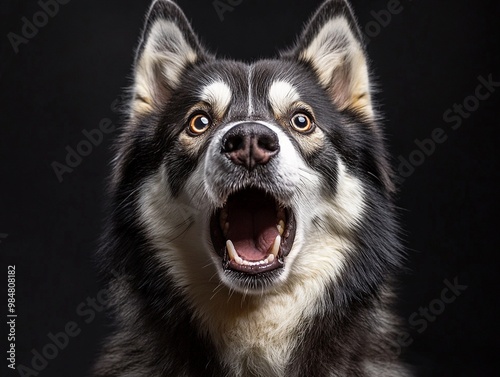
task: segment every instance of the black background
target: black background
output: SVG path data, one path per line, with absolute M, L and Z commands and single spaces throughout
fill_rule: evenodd
M 110 146 L 118 131 L 112 133 L 59 182 L 51 165 L 55 161 L 65 163 L 67 145 L 75 148 L 85 137 L 81 131 L 97 129 L 102 119 L 109 118 L 118 126 L 121 117 L 111 105 L 129 84 L 133 54 L 149 1 L 97 0 L 74 0 L 61 6 L 57 14 L 15 53 L 7 37 L 9 31 L 20 35 L 24 16 L 30 20 L 42 8 L 34 1 L 2 1 L 0 8 L 0 180 L 0 254 L 2 260 L 0 278 L 2 310 L 0 320 L 4 324 L 8 265 L 17 265 L 17 362 L 30 367 L 33 349 L 41 351 L 50 341 L 47 334 L 61 332 L 69 321 L 76 321 L 81 331 L 38 375 L 43 376 L 85 376 L 107 330 L 105 313 L 98 313 L 88 325 L 75 309 L 99 291 L 94 256 L 102 223 L 105 178 L 109 175 Z M 480 76 L 500 81 L 497 25 L 500 8 L 499 1 L 433 1 L 401 0 L 402 9 L 368 44 L 374 76 L 381 90 L 376 97 L 386 118 L 385 129 L 396 168 L 399 155 L 408 158 L 417 148 L 414 139 L 428 139 L 437 126 L 444 129 L 448 138 L 402 183 L 398 201 L 408 249 L 408 271 L 402 275 L 400 312 L 406 323 L 412 314 L 441 296 L 445 278 L 469 287 L 425 328 L 407 326 L 413 343 L 406 349 L 409 361 L 417 367 L 421 376 L 498 376 L 497 360 L 496 263 L 499 241 L 496 202 L 498 190 L 492 182 L 497 175 L 498 112 L 500 89 L 493 93 L 454 131 L 443 119 L 443 113 L 475 92 Z M 276 50 L 288 47 L 320 1 L 243 1 L 220 20 L 211 1 L 178 1 L 207 46 L 221 55 L 245 60 L 273 56 Z M 372 11 L 386 10 L 388 1 L 357 1 L 352 2 L 363 30 L 374 17 Z M 2 324 L 0 343 L 2 371 L 9 376 L 19 375 L 6 368 L 7 328 Z

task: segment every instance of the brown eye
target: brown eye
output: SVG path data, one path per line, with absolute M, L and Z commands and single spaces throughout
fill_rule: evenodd
M 291 119 L 290 123 L 293 128 L 297 131 L 302 133 L 306 133 L 312 130 L 313 126 L 313 124 L 309 116 L 303 113 L 296 113 Z
M 207 115 L 203 114 L 197 114 L 193 116 L 192 116 L 189 121 L 189 131 L 194 135 L 200 135 L 206 131 L 207 131 L 211 124 L 211 120 L 210 119 Z

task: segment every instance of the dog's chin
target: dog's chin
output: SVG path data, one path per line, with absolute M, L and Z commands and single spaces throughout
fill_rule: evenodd
M 211 216 L 210 223 L 210 234 L 215 253 L 220 261 L 223 280 L 233 289 L 247 293 L 260 292 L 273 287 L 278 283 L 284 271 L 287 258 L 293 245 L 296 229 L 296 223 L 294 213 L 291 208 L 282 206 L 271 193 L 252 188 L 247 188 L 231 194 L 227 199 L 224 205 Z

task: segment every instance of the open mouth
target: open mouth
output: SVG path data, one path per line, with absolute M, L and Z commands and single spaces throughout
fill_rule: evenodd
M 272 196 L 261 190 L 255 189 L 245 189 L 229 196 L 226 204 L 213 215 L 210 222 L 210 228 L 213 245 L 216 252 L 221 258 L 224 269 L 250 275 L 264 274 L 282 268 L 293 244 L 295 233 L 295 221 L 293 213 L 290 209 L 281 206 Z

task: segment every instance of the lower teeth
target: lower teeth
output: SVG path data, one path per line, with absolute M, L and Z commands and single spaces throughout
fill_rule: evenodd
M 226 240 L 226 250 L 230 260 L 232 260 L 240 265 L 251 266 L 256 266 L 269 264 L 273 263 L 279 251 L 279 247 L 281 239 L 278 235 L 277 237 L 271 246 L 269 251 L 270 253 L 266 258 L 259 261 L 251 261 L 245 260 L 238 255 L 236 251 L 235 247 L 231 240 Z
M 269 264 L 273 262 L 274 260 L 274 255 L 270 254 L 266 259 L 258 261 L 251 261 L 243 260 L 243 259 L 239 257 L 235 259 L 236 263 L 247 266 L 256 266 Z

